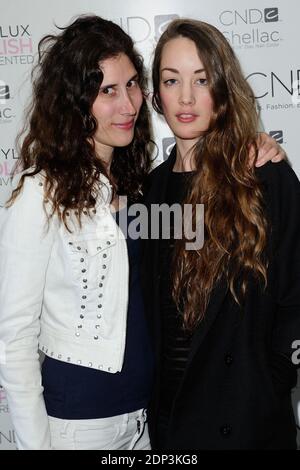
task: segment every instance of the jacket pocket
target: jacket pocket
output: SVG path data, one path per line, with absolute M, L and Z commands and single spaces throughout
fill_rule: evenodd
M 79 237 L 71 237 L 67 240 L 68 246 L 69 251 L 73 254 L 77 254 L 79 256 L 83 255 L 94 256 L 110 249 L 116 244 L 116 235 L 110 231 L 107 232 L 100 235 L 96 235 L 95 233 L 89 234 L 85 234 Z
M 116 238 L 113 233 L 109 232 L 100 236 L 94 234 L 85 234 L 79 238 L 71 238 L 67 241 L 70 260 L 74 279 L 78 287 L 80 309 L 84 309 L 87 311 L 91 309 L 98 309 L 98 305 L 102 305 L 104 292 L 106 290 L 107 278 L 111 269 L 113 252 L 116 242 Z

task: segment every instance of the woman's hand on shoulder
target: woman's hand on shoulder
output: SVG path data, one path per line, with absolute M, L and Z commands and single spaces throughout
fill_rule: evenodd
M 285 159 L 286 159 L 286 154 L 283 148 L 278 144 L 274 138 L 263 132 L 258 134 L 257 138 L 258 156 L 255 166 L 258 167 L 262 166 L 268 162 L 268 161 L 272 161 L 273 163 L 277 163 Z M 250 146 L 249 155 L 250 164 L 253 165 L 255 155 L 255 151 L 253 147 Z

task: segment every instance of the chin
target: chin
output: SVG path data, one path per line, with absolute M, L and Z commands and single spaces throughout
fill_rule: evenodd
M 125 147 L 129 145 L 132 141 L 133 139 L 133 135 L 131 138 L 124 139 L 120 139 L 117 143 L 116 141 L 114 145 L 116 147 Z
M 179 132 L 175 133 L 175 136 L 183 140 L 192 140 L 199 139 L 201 136 L 202 135 L 198 133 L 184 132 Z
M 175 135 L 177 137 L 184 140 L 192 140 L 201 138 L 205 132 L 204 130 L 198 130 L 200 129 L 195 130 L 191 129 L 184 129 L 180 128 L 182 129 L 174 129 L 173 132 Z

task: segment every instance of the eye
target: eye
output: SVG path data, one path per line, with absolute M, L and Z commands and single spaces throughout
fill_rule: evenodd
M 135 79 L 130 80 L 127 84 L 127 88 L 133 88 L 138 86 L 138 81 Z
M 167 86 L 171 86 L 177 83 L 177 80 L 173 78 L 172 79 L 168 79 L 163 81 L 163 83 Z
M 208 83 L 207 78 L 199 78 L 198 80 L 197 78 L 197 83 L 202 86 L 204 86 L 208 85 Z
M 108 87 L 106 87 L 101 90 L 101 93 L 105 95 L 113 95 L 115 92 L 114 88 L 110 86 Z

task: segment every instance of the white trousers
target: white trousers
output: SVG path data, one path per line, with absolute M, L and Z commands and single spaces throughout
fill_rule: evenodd
M 149 437 L 146 410 L 141 409 L 134 412 L 107 418 L 82 420 L 67 420 L 51 417 L 49 415 L 49 420 L 51 439 L 51 446 L 53 450 L 151 450 Z

